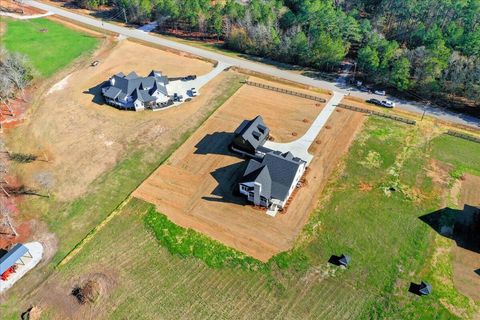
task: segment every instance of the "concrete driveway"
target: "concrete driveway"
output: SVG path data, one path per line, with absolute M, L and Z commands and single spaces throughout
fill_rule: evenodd
M 374 97 L 373 95 L 360 92 L 348 86 L 341 82 L 331 82 L 318 79 L 272 66 L 236 57 L 227 56 L 217 52 L 210 51 L 151 35 L 143 31 L 116 25 L 105 22 L 86 16 L 78 14 L 53 6 L 31 0 L 24 0 L 23 3 L 43 10 L 52 12 L 56 14 L 87 25 L 113 32 L 129 37 L 138 39 L 155 44 L 168 47 L 235 66 L 261 73 L 316 87 L 330 90 L 345 94 L 350 93 L 350 95 L 364 99 L 368 99 Z M 444 120 L 464 125 L 468 125 L 476 127 L 480 125 L 480 119 L 466 115 L 458 114 L 438 108 L 429 107 L 424 104 L 392 98 L 389 98 L 396 102 L 398 108 L 410 111 L 416 113 L 423 113 L 424 109 L 431 116 Z
M 331 114 L 334 112 L 335 108 L 343 98 L 344 94 L 339 92 L 334 92 L 333 97 L 328 101 L 326 105 L 316 118 L 305 134 L 297 140 L 287 143 L 278 143 L 270 141 L 267 141 L 264 146 L 270 149 L 285 152 L 289 151 L 295 156 L 307 161 L 307 166 L 314 157 L 308 152 L 309 146 L 313 143 L 323 127 L 324 127 Z
M 230 66 L 230 65 L 223 63 L 218 63 L 216 67 L 208 73 L 204 75 L 197 76 L 196 80 L 178 80 L 170 81 L 167 85 L 167 90 L 170 96 L 171 96 L 175 93 L 182 96 L 184 100 L 181 102 L 176 102 L 172 105 L 168 107 L 158 109 L 154 109 L 154 111 L 158 111 L 165 110 L 169 108 L 177 106 L 181 104 L 188 98 L 193 98 L 194 96 L 191 89 L 195 89 L 196 93 L 195 95 L 200 95 L 201 92 L 200 89 L 209 82 Z

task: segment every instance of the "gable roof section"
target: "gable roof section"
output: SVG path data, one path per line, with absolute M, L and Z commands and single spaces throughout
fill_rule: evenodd
M 235 135 L 240 135 L 245 141 L 249 142 L 254 149 L 258 148 L 259 146 L 263 144 L 264 140 L 268 137 L 269 133 L 269 128 L 265 124 L 262 117 L 260 115 L 251 120 L 244 120 L 240 125 L 235 131 Z
M 272 189 L 271 194 L 273 198 L 284 200 L 288 195 L 291 186 L 294 181 L 297 172 L 300 166 L 305 163 L 302 159 L 294 160 L 293 156 L 290 152 L 283 154 L 277 151 L 273 152 L 267 153 L 262 160 L 262 164 L 267 166 L 272 177 Z
M 110 85 L 104 94 L 104 96 L 109 97 L 107 98 L 113 99 L 117 98 L 122 91 L 118 88 L 111 86 Z
M 154 76 L 140 77 L 134 72 L 129 73 L 126 77 L 122 72 L 118 73 L 113 76 L 114 84 L 108 88 L 105 94 L 106 97 L 114 99 L 116 98 L 123 99 L 127 96 L 132 96 L 136 100 L 137 98 L 144 102 L 157 100 L 150 95 L 157 90 L 163 94 L 168 95 L 166 87 L 166 83 L 168 83 L 168 78 L 160 75 L 157 71 L 153 71 L 149 74 L 154 74 Z M 153 88 L 157 88 L 154 91 Z
M 305 161 L 295 157 L 289 152 L 283 154 L 277 150 L 266 154 L 261 163 L 253 159 L 249 161 L 248 165 L 240 182 L 257 182 L 263 185 L 262 186 L 261 195 L 266 197 L 268 199 L 273 198 L 283 200 L 288 196 L 290 188 L 295 178 L 297 172 L 300 166 L 304 165 Z

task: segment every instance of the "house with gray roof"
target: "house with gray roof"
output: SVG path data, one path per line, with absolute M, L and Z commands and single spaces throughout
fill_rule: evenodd
M 107 103 L 118 108 L 139 111 L 158 104 L 167 104 L 171 101 L 167 89 L 167 85 L 169 81 L 167 77 L 163 76 L 161 72 L 152 70 L 147 77 L 140 77 L 134 71 L 126 75 L 120 72 L 111 77 L 106 85 L 102 89 L 102 93 Z
M 246 196 L 249 201 L 254 203 L 254 205 L 266 207 L 270 210 L 275 211 L 279 209 L 283 209 L 292 193 L 295 189 L 305 171 L 306 166 L 306 162 L 299 158 L 293 156 L 290 152 L 282 153 L 279 151 L 270 151 L 264 155 L 261 161 L 254 159 L 249 160 L 248 164 L 242 177 L 239 182 L 239 189 L 240 193 Z
M 240 125 L 234 132 L 235 135 L 232 141 L 231 145 L 231 149 L 236 152 L 249 155 L 254 156 L 260 151 L 262 151 L 262 147 L 264 143 L 268 140 L 270 131 L 264 122 L 263 118 L 259 115 L 251 120 L 244 120 Z

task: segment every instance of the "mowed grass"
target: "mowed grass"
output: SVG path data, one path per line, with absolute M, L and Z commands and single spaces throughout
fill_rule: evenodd
M 11 52 L 19 52 L 27 56 L 35 69 L 41 76 L 46 77 L 50 76 L 60 69 L 68 65 L 69 63 L 83 54 L 92 50 L 98 45 L 99 41 L 97 38 L 88 35 L 68 28 L 60 24 L 47 19 L 40 18 L 29 20 L 11 20 L 9 18 L 6 22 L 7 30 L 1 39 L 4 46 Z
M 458 318 L 441 301 L 446 301 L 465 318 L 471 317 L 475 308 L 468 299 L 458 293 L 452 285 L 450 260 L 447 249 L 445 254 L 435 254 L 437 249 L 447 245 L 418 217 L 438 209 L 439 191 L 424 171 L 431 150 L 420 129 L 372 117 L 355 142 L 345 162 L 345 169 L 332 178 L 321 198 L 319 209 L 314 212 L 294 249 L 271 262 L 268 270 L 250 271 L 239 268 L 210 268 L 201 260 L 188 255 L 172 254 L 157 241 L 153 232 L 145 224 L 144 217 L 152 211 L 151 205 L 134 199 L 67 264 L 61 267 L 53 280 L 69 286 L 72 278 L 100 272 L 104 272 L 115 277 L 116 288 L 107 296 L 96 303 L 89 310 L 96 318 L 175 319 L 402 319 L 447 319 Z M 409 283 L 427 280 L 434 285 L 434 294 L 420 298 L 408 292 Z M 327 263 L 330 255 L 349 254 L 353 259 L 350 267 L 344 271 Z M 307 256 L 308 268 L 296 268 L 298 260 Z M 50 305 L 49 314 L 62 317 L 60 310 Z
M 442 135 L 434 138 L 431 144 L 432 154 L 436 159 L 448 164 L 453 167 L 451 174 L 455 177 L 459 177 L 464 173 L 469 173 L 480 176 L 480 143 L 476 143 L 456 137 L 448 135 Z

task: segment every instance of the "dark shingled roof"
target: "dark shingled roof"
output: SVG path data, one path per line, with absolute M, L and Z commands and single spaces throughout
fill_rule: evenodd
M 168 95 L 166 85 L 168 82 L 168 78 L 161 75 L 161 73 L 157 71 L 152 71 L 148 77 L 139 77 L 134 71 L 125 76 L 122 72 L 118 73 L 111 78 L 114 80 L 113 86 L 109 86 L 104 95 L 109 98 L 114 99 L 123 99 L 127 96 L 133 96 L 134 100 L 138 97 L 143 102 L 155 101 L 157 98 L 150 96 L 158 89 L 163 95 Z
M 268 199 L 273 198 L 281 200 L 285 199 L 288 195 L 289 191 L 299 167 L 305 162 L 298 158 L 296 158 L 289 152 L 283 154 L 277 150 L 266 154 L 261 163 L 254 159 L 250 160 L 243 176 L 240 182 L 257 182 L 262 184 L 262 188 L 261 195 Z
M 257 149 L 263 142 L 269 134 L 269 128 L 265 124 L 262 117 L 260 115 L 251 120 L 244 120 L 238 128 L 233 132 L 237 135 L 241 135 L 243 139 L 251 144 L 254 149 Z

